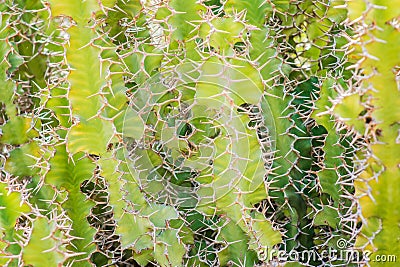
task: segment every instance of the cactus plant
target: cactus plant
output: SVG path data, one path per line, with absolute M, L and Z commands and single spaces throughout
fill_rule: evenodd
M 357 239 L 356 245 L 363 249 L 368 249 L 378 254 L 393 255 L 398 255 L 399 243 L 397 238 L 399 234 L 399 224 L 397 182 L 399 175 L 398 147 L 399 143 L 399 111 L 397 107 L 399 92 L 399 75 L 398 68 L 400 61 L 398 43 L 400 38 L 398 21 L 400 13 L 393 1 L 355 1 L 348 6 L 350 18 L 354 21 L 355 33 L 352 37 L 351 46 L 353 50 L 352 54 L 356 61 L 352 67 L 357 75 L 357 83 L 353 86 L 356 90 L 340 96 L 342 100 L 336 104 L 334 112 L 337 116 L 348 120 L 353 127 L 361 134 L 367 135 L 368 141 L 368 149 L 365 155 L 365 169 L 356 178 L 354 183 L 356 191 L 355 196 L 360 206 L 357 219 L 362 222 L 362 227 Z M 367 120 L 367 126 L 362 128 L 360 120 Z M 360 110 L 365 110 L 364 114 L 355 114 Z
M 323 254 L 331 250 L 370 251 L 374 254 L 398 256 L 399 219 L 396 182 L 400 176 L 398 158 L 399 129 L 397 104 L 399 91 L 398 13 L 395 1 L 289 0 L 248 1 L 244 0 L 65 0 L 5 0 L 0 3 L 0 80 L 1 168 L 0 191 L 0 261 L 2 266 L 250 266 L 357 266 L 382 264 L 370 258 L 346 258 Z M 281 257 L 275 251 L 300 254 L 308 257 Z

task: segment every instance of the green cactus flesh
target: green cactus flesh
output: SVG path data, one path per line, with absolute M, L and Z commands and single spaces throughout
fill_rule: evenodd
M 366 266 L 395 266 L 400 247 L 399 167 L 400 119 L 400 22 L 399 1 L 379 0 L 310 0 L 300 1 L 278 0 L 64 0 L 5 0 L 0 3 L 0 137 L 1 159 L 0 200 L 0 266 Z M 367 253 L 368 257 L 345 257 L 324 252 Z M 302 257 L 289 257 L 293 251 Z

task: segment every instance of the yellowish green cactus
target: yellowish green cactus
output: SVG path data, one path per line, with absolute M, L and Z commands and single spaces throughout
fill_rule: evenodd
M 365 157 L 365 168 L 356 179 L 355 184 L 356 191 L 355 195 L 361 209 L 358 214 L 362 227 L 357 239 L 356 246 L 361 248 L 370 250 L 379 255 L 398 255 L 399 247 L 400 223 L 399 206 L 399 191 L 398 182 L 400 177 L 399 166 L 399 92 L 399 79 L 400 49 L 398 45 L 400 41 L 399 20 L 400 13 L 397 7 L 399 3 L 395 1 L 352 1 L 348 3 L 349 15 L 355 29 L 355 34 L 351 43 L 352 51 L 351 56 L 356 61 L 352 67 L 357 75 L 352 94 L 346 95 L 335 108 L 335 114 L 340 117 L 349 119 L 355 129 L 368 138 L 368 152 Z M 368 120 L 366 129 L 358 127 L 360 120 Z M 371 266 L 382 266 L 389 263 L 381 262 L 371 262 Z M 360 114 L 362 110 L 366 110 L 365 114 Z

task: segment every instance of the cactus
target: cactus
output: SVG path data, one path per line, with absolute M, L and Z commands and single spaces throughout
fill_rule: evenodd
M 79 1 L 6 0 L 0 3 L 0 76 L 1 171 L 0 190 L 0 261 L 2 266 L 172 266 L 355 266 L 380 264 L 369 258 L 353 259 L 325 256 L 318 257 L 282 258 L 272 251 L 322 254 L 332 250 L 370 251 L 376 254 L 397 255 L 399 223 L 396 180 L 399 176 L 399 164 L 396 157 L 399 134 L 396 104 L 398 91 L 398 14 L 393 1 L 378 1 L 200 0 L 123 0 Z
M 337 101 L 334 113 L 337 117 L 345 118 L 352 127 L 362 135 L 366 136 L 368 140 L 367 152 L 364 153 L 365 167 L 355 180 L 355 197 L 358 201 L 360 208 L 357 214 L 362 226 L 358 234 L 356 246 L 362 249 L 368 249 L 378 254 L 393 255 L 398 255 L 399 243 L 395 237 L 399 235 L 399 229 L 398 198 L 396 182 L 399 178 L 398 148 L 399 144 L 399 110 L 396 106 L 399 94 L 398 67 L 400 61 L 398 43 L 400 38 L 398 20 L 400 14 L 399 10 L 395 7 L 396 3 L 391 1 L 356 1 L 348 4 L 350 18 L 354 21 L 355 34 L 352 38 L 351 46 L 353 50 L 352 55 L 356 61 L 352 67 L 357 75 L 354 92 L 340 95 L 343 100 Z M 362 120 L 367 121 L 367 126 L 363 128 L 359 127 Z M 379 266 L 385 264 L 381 262 L 372 262 L 371 266 Z M 361 110 L 366 110 L 362 113 L 356 113 Z

